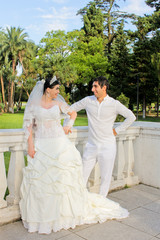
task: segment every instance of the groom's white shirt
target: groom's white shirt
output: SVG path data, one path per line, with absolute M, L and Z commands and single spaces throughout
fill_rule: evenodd
M 88 119 L 88 129 L 89 131 L 88 142 L 92 144 L 104 143 L 105 142 L 115 140 L 115 137 L 113 133 L 113 125 L 115 121 L 118 114 L 122 115 L 125 119 L 120 125 L 115 128 L 115 131 L 118 133 L 127 129 L 135 120 L 135 116 L 131 111 L 118 101 L 107 95 L 101 103 L 99 103 L 97 99 L 94 95 L 92 96 L 88 96 L 77 102 L 72 105 L 71 106 L 71 110 L 73 110 L 77 112 L 83 109 L 85 109 L 87 113 Z

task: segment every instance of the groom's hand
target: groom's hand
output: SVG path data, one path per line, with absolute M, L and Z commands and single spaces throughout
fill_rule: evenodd
M 114 130 L 116 129 L 113 129 L 113 133 L 115 137 L 117 134 L 118 133 Z
M 67 126 L 66 126 L 64 127 L 63 128 L 63 129 L 66 135 L 69 135 L 67 134 L 72 133 L 71 128 Z

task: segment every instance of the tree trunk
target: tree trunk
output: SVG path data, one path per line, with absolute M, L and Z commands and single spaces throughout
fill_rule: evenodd
M 157 117 L 159 117 L 159 80 L 158 82 L 157 95 Z
M 15 85 L 13 80 L 11 83 L 11 94 L 10 92 L 11 96 L 11 99 L 10 112 L 14 113 L 14 99 Z
M 111 51 L 111 47 L 113 35 L 112 28 L 111 22 L 112 23 L 111 11 L 113 6 L 114 0 L 113 0 L 111 1 L 110 2 L 110 6 L 108 12 L 108 16 L 107 21 L 108 19 L 107 23 L 108 35 L 108 52 L 110 55 Z
M 146 104 L 145 93 L 143 96 L 143 119 L 147 118 L 146 117 Z
M 17 113 L 21 108 L 21 100 L 23 89 L 21 86 L 19 98 L 17 105 Z
M 8 93 L 8 112 L 13 113 L 14 113 L 14 81 L 10 80 L 9 88 Z
M 15 88 L 14 80 L 11 81 L 10 94 L 10 99 L 9 112 L 14 113 L 14 86 Z M 13 78 L 14 79 L 16 67 L 16 62 L 14 58 L 12 61 L 12 62 Z
M 149 116 L 151 113 L 151 104 L 150 103 L 148 107 L 149 111 L 148 109 Z
M 0 115 L 4 112 L 3 108 L 1 104 L 2 103 L 1 98 L 0 96 Z
M 1 74 L 1 82 L 2 96 L 2 100 L 4 104 L 4 110 L 6 113 L 7 109 L 7 104 L 5 99 L 5 95 L 4 86 L 3 76 Z
M 26 93 L 29 99 L 30 94 L 29 93 L 25 88 L 22 83 L 22 87 Z
M 137 111 L 136 118 L 138 122 L 138 120 L 139 106 L 139 77 L 137 75 Z
M 10 108 L 11 102 L 11 97 L 10 93 L 11 87 L 11 79 L 9 79 L 8 88 L 8 113 Z

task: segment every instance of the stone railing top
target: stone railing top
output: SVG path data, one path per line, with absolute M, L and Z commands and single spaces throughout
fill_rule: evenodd
M 157 129 L 158 130 L 159 129 L 160 131 L 160 122 L 151 122 L 139 121 L 135 121 L 132 126 L 136 126 L 137 128 L 137 126 L 143 128 L 153 129 Z
M 120 132 L 117 137 L 125 134 L 126 135 L 138 134 L 140 130 L 146 131 L 150 131 L 151 130 L 155 132 L 154 134 L 160 134 L 160 123 L 158 122 L 149 122 L 137 121 L 133 123 L 126 131 Z M 24 133 L 23 129 L 0 129 L 0 144 L 4 144 L 16 142 L 22 142 L 24 138 Z M 75 126 L 72 130 L 72 134 L 69 135 L 69 138 L 75 138 L 76 136 L 82 138 L 80 137 L 85 137 L 85 139 L 88 135 L 88 126 Z M 116 122 L 114 125 L 115 127 L 120 124 L 121 124 L 120 122 Z
M 13 137 L 11 136 L 19 135 L 19 136 L 24 134 L 24 132 L 23 128 L 19 129 L 0 129 L 0 137 L 3 136 L 8 136 Z M 74 126 L 72 130 L 73 133 L 80 132 L 84 132 L 88 131 L 88 126 Z M 137 128 L 137 127 L 141 127 L 137 125 L 133 126 L 135 125 L 130 126 L 127 130 L 127 132 L 129 132 Z M 120 124 L 122 124 L 118 122 L 113 125 L 116 126 Z M 123 133 L 123 134 L 126 132 L 122 132 L 119 134 Z
M 0 129 L 0 135 L 15 135 L 15 132 L 17 135 L 21 135 L 23 131 L 23 129 Z

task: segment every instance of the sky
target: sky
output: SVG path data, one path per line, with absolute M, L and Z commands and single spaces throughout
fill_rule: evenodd
M 38 45 L 40 41 L 44 36 L 47 31 L 56 30 L 65 30 L 66 32 L 71 31 L 75 29 L 80 29 L 83 25 L 82 16 L 76 14 L 78 10 L 86 6 L 91 0 L 5 0 L 1 1 L 0 8 L 0 27 L 4 29 L 11 26 L 14 27 L 21 27 L 29 35 L 29 39 L 33 40 Z M 120 0 L 116 1 L 119 5 L 121 11 L 125 11 L 129 13 L 133 13 L 142 16 L 145 14 L 151 14 L 154 10 L 145 4 L 145 0 L 125 0 L 127 1 Z M 126 27 L 131 29 L 131 24 Z

